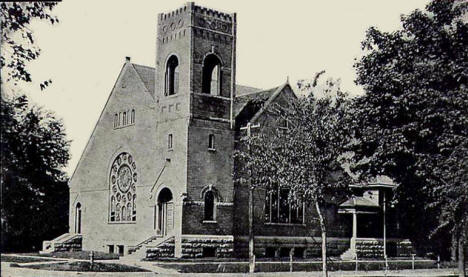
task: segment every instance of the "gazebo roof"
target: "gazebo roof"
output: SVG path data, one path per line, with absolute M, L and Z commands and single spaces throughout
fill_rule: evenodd
M 341 208 L 378 208 L 379 206 L 378 204 L 364 197 L 360 196 L 354 196 L 352 197 L 341 204 L 338 206 Z
M 377 189 L 394 189 L 399 186 L 389 177 L 385 175 L 379 175 L 364 183 L 350 185 L 350 187 L 355 188 L 361 188 L 366 189 L 370 188 Z
M 338 212 L 341 213 L 353 213 L 372 214 L 377 213 L 377 211 L 380 207 L 379 204 L 372 201 L 371 200 L 361 196 L 353 196 L 341 204 L 339 206 Z

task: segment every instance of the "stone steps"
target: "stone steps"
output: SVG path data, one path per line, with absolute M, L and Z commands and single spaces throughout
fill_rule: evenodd
M 126 260 L 141 260 L 147 258 L 152 259 L 156 259 L 160 257 L 174 257 L 174 245 L 175 241 L 174 236 L 163 237 L 151 237 L 140 243 L 135 247 L 130 250 L 128 255 L 121 257 L 121 259 Z
M 78 251 L 82 249 L 82 236 L 81 234 L 73 233 L 66 233 L 50 241 L 44 241 L 43 243 L 43 247 L 42 251 L 39 252 L 43 254 L 62 251 Z

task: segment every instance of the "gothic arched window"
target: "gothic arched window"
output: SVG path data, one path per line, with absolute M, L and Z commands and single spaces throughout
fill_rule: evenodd
M 110 175 L 110 213 L 109 220 L 112 222 L 123 222 L 136 221 L 136 207 L 135 203 L 136 195 L 136 187 L 137 181 L 136 164 L 132 157 L 129 153 L 123 152 L 116 157 L 112 165 Z
M 117 128 L 119 125 L 119 117 L 117 113 L 114 115 L 114 128 Z
M 204 220 L 211 221 L 215 220 L 215 197 L 213 191 L 210 190 L 206 192 L 204 196 Z
M 131 114 L 131 124 L 134 124 L 135 122 L 135 109 L 132 109 Z
M 81 204 L 79 203 L 77 203 L 75 209 L 75 233 L 81 234 L 81 227 L 82 215 Z
M 166 66 L 165 79 L 165 95 L 174 95 L 174 94 L 178 93 L 179 83 L 179 63 L 177 57 L 174 55 L 168 59 Z
M 221 62 L 215 55 L 211 54 L 204 59 L 203 67 L 202 80 L 202 93 L 205 93 L 215 95 L 221 95 Z

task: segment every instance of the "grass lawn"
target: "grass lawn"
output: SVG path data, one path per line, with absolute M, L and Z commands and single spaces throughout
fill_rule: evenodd
M 174 264 L 166 263 L 158 263 L 157 265 L 161 267 L 174 269 L 182 273 L 216 273 L 220 272 L 239 273 L 244 273 L 248 272 L 249 265 L 245 262 L 241 263 L 225 262 L 220 261 L 215 263 L 187 263 L 185 264 L 182 262 Z M 285 272 L 290 270 L 289 263 L 285 261 L 281 262 L 271 262 L 263 261 L 260 263 L 256 264 L 256 272 Z M 305 261 L 293 263 L 293 271 L 320 271 L 322 266 L 320 262 L 314 261 L 309 262 Z M 382 270 L 386 267 L 383 261 L 364 261 L 358 263 L 358 270 L 363 271 Z M 332 261 L 327 264 L 330 271 L 345 270 L 355 270 L 356 266 L 355 262 Z M 390 270 L 412 269 L 412 265 L 411 261 L 388 261 L 389 269 Z M 437 264 L 432 261 L 415 261 L 415 269 L 420 269 L 437 268 Z
M 94 263 L 92 267 L 89 262 L 72 262 L 70 263 L 56 263 L 52 264 L 30 265 L 26 265 L 22 267 L 26 268 L 39 269 L 45 270 L 60 271 L 69 271 L 92 272 L 148 272 L 150 271 L 141 268 L 124 265 L 119 264 L 103 263 Z
M 1 262 L 21 263 L 37 262 L 50 261 L 49 259 L 45 259 L 40 257 L 34 258 L 36 257 L 29 257 L 11 256 L 7 256 L 1 255 Z
M 46 254 L 38 254 L 36 253 L 35 255 L 47 257 L 66 258 L 78 259 L 85 260 L 89 260 L 91 251 L 75 251 L 71 252 L 54 252 Z M 119 259 L 119 255 L 114 253 L 108 253 L 104 252 L 94 251 L 94 259 L 97 260 L 104 260 Z

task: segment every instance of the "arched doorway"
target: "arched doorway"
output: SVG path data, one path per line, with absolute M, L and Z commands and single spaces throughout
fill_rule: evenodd
M 81 234 L 81 216 L 82 218 L 81 212 L 82 212 L 81 208 L 81 204 L 79 203 L 77 203 L 75 209 L 75 233 Z
M 157 198 L 157 202 L 155 208 L 155 225 L 156 233 L 163 236 L 167 235 L 173 228 L 174 222 L 173 224 L 174 218 L 174 208 L 172 192 L 167 188 L 163 188 L 159 193 Z

